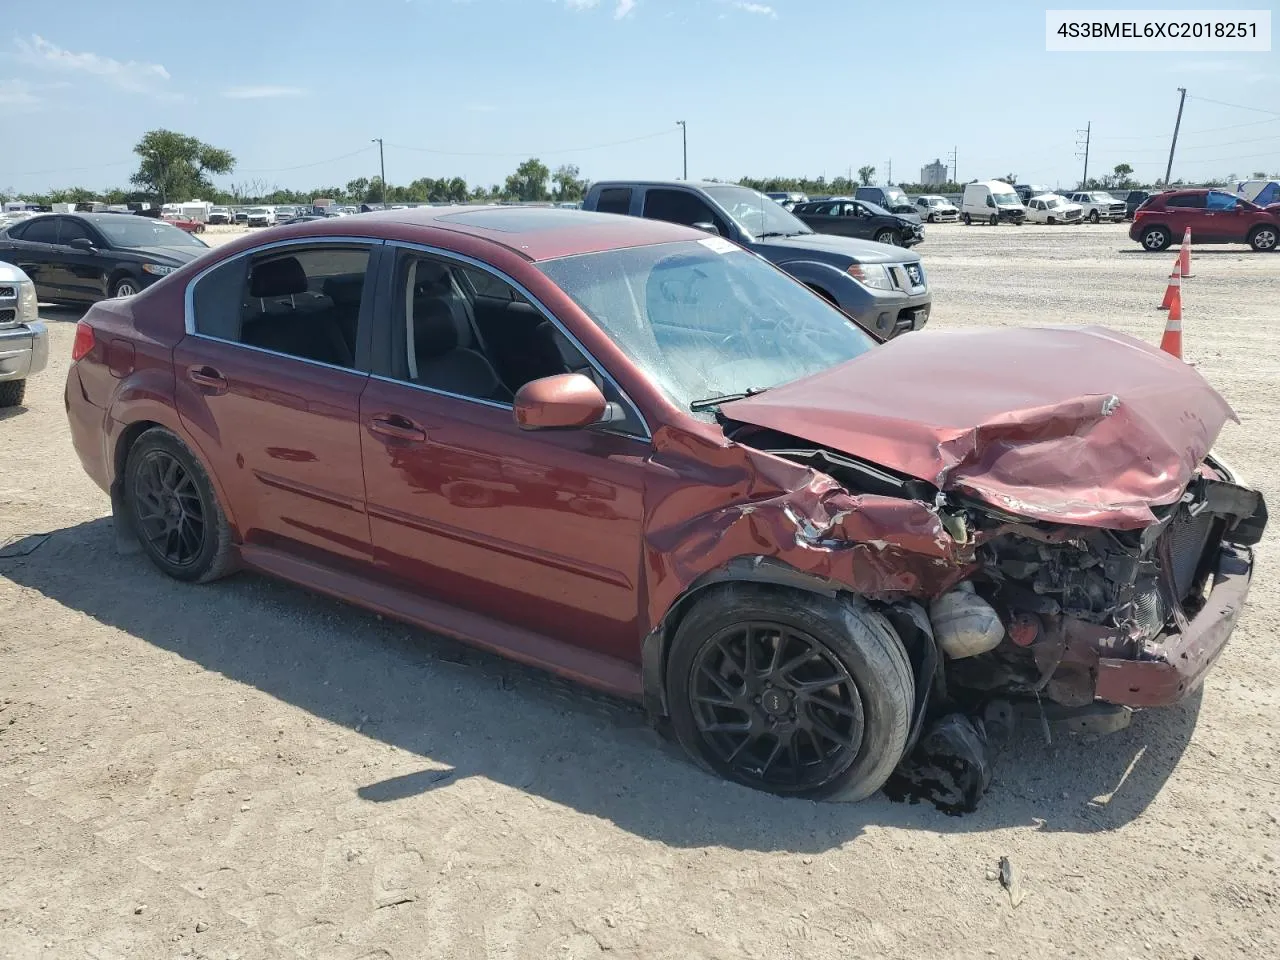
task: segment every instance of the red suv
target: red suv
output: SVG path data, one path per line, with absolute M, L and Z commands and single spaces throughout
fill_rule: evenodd
M 1157 252 L 1165 250 L 1189 228 L 1195 243 L 1247 243 L 1257 252 L 1275 251 L 1280 237 L 1280 219 L 1273 208 L 1263 208 L 1241 197 L 1223 191 L 1207 189 L 1172 190 L 1153 196 L 1136 210 L 1129 235 L 1148 251 Z

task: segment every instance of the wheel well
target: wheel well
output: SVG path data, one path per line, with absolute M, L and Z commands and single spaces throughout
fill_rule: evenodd
M 810 282 L 806 282 L 806 286 L 814 292 L 821 296 L 833 305 L 839 306 L 837 300 L 831 293 L 820 286 Z
M 142 434 L 152 427 L 159 427 L 163 425 L 146 420 L 133 423 L 126 427 L 117 442 L 114 457 L 113 486 L 121 484 L 129 452 L 132 446 Z
M 834 596 L 844 589 L 835 583 L 797 570 L 775 560 L 761 557 L 743 557 L 698 578 L 673 602 L 662 618 L 642 641 L 642 674 L 644 707 L 653 719 L 668 716 L 665 675 L 670 645 L 681 622 L 695 604 L 717 589 L 746 584 Z
M 1264 229 L 1269 228 L 1273 230 L 1277 230 L 1273 224 L 1260 223 L 1254 225 L 1248 232 L 1247 236 L 1251 239 L 1255 234 Z

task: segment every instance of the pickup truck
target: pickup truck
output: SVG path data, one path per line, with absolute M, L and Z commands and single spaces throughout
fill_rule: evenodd
M 831 302 L 881 341 L 925 326 L 931 309 L 931 295 L 919 256 L 898 247 L 860 239 L 816 233 L 777 203 L 755 190 L 733 184 L 681 181 L 608 181 L 592 184 L 583 203 L 584 210 L 649 218 L 692 226 L 726 238 L 769 261 Z
M 34 284 L 26 274 L 15 265 L 0 261 L 0 407 L 12 407 L 20 405 L 24 399 L 26 378 L 45 369 L 48 357 L 48 334 L 45 325 L 37 320 L 38 308 Z
M 1126 217 L 1126 203 L 1103 191 L 1082 191 L 1069 194 L 1067 200 L 1081 205 L 1084 218 L 1095 224 L 1104 221 L 1123 221 Z

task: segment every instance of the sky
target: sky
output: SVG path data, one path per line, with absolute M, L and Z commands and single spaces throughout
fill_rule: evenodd
M 306 189 L 378 174 L 380 136 L 389 183 L 460 175 L 473 185 L 501 183 L 520 161 L 534 155 L 553 168 L 571 162 L 589 179 L 682 176 L 680 119 L 687 122 L 689 175 L 695 177 L 836 176 L 872 164 L 878 181 L 914 182 L 923 164 L 956 151 L 960 180 L 1018 174 L 1022 181 L 1073 187 L 1083 172 L 1077 133 L 1092 123 L 1091 176 L 1128 162 L 1145 181 L 1163 174 L 1181 86 L 1189 90 L 1173 177 L 1189 179 L 1280 170 L 1280 64 L 1276 54 L 1049 53 L 1044 50 L 1044 5 L 1021 2 L 896 4 L 855 0 L 251 0 L 112 0 L 63 0 L 57 3 L 10 4 L 0 25 L 0 191 L 125 185 L 137 162 L 131 150 L 145 131 L 164 126 L 232 151 L 237 169 L 215 181 Z M 1159 8 L 1211 7 L 1165 0 Z M 1265 7 L 1264 0 L 1229 5 Z

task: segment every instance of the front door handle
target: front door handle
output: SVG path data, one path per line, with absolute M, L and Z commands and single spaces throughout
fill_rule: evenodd
M 191 365 L 187 371 L 188 377 L 191 382 L 207 389 L 216 394 L 225 393 L 228 387 L 228 383 L 225 377 L 216 369 L 207 365 Z
M 424 442 L 426 438 L 426 432 L 411 420 L 399 414 L 379 414 L 372 417 L 369 422 L 369 430 L 376 434 L 398 440 L 412 442 Z

